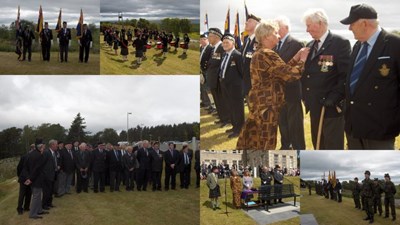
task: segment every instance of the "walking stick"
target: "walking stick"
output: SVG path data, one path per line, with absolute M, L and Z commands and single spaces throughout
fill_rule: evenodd
M 325 106 L 322 106 L 322 107 L 319 123 L 318 130 L 317 139 L 316 150 L 320 150 L 321 135 L 322 131 L 322 127 L 324 118 L 325 110 Z

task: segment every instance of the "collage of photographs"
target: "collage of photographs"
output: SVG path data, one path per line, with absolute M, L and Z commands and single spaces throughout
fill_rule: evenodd
M 397 11 L 400 4 L 392 1 L 312 0 L 291 1 L 287 0 L 113 0 L 62 1 L 56 0 L 3 0 L 0 6 L 0 200 L 0 225 L 104 225 L 113 224 L 166 225 L 400 225 L 400 119 L 400 15 Z

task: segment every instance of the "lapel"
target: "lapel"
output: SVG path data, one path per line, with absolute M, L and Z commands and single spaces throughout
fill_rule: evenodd
M 311 60 L 315 60 L 313 59 L 318 58 L 318 56 L 322 54 L 325 49 L 328 48 L 332 41 L 332 34 L 330 32 L 330 30 L 324 42 L 321 47 L 320 47 L 318 51 L 315 55 Z
M 278 53 L 282 52 L 286 52 L 290 47 L 291 40 L 291 36 L 289 34 L 288 36 L 285 41 L 286 42 L 283 42 L 281 47 Z

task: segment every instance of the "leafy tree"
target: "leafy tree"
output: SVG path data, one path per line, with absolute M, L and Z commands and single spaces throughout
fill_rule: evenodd
M 46 141 L 53 139 L 61 141 L 64 141 L 66 137 L 66 129 L 62 126 L 59 124 L 55 124 L 45 123 L 36 128 L 38 129 L 36 131 L 36 136 L 42 138 Z
M 150 24 L 151 23 L 147 20 L 143 18 L 140 18 L 137 23 L 137 27 L 140 28 L 148 28 Z
M 190 33 L 191 31 L 191 23 L 189 19 L 181 19 L 180 22 L 179 27 L 180 25 L 180 29 L 182 33 Z
M 102 134 L 101 138 L 103 142 L 111 143 L 114 144 L 118 142 L 119 141 L 119 137 L 116 131 L 112 128 L 105 128 L 102 133 Z
M 77 141 L 81 142 L 86 141 L 88 132 L 84 131 L 84 130 L 86 127 L 84 119 L 79 112 L 74 119 L 69 130 L 69 132 L 67 136 L 67 140 L 70 141 Z
M 6 158 L 21 154 L 25 153 L 24 152 L 21 147 L 20 145 L 22 129 L 14 127 L 12 127 L 4 130 L 0 132 L 0 143 L 2 143 L 2 146 L 0 154 L 0 158 Z

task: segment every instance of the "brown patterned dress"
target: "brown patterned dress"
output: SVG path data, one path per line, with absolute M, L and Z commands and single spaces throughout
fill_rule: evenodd
M 252 87 L 249 93 L 248 98 L 249 115 L 243 127 L 239 136 L 236 149 L 241 150 L 275 150 L 277 139 L 277 131 L 279 111 L 280 107 L 284 104 L 284 83 L 300 79 L 302 70 L 304 66 L 304 62 L 298 62 L 293 59 L 286 64 L 272 49 L 258 49 L 253 55 L 251 62 L 251 79 Z
M 230 179 L 230 183 L 232 191 L 233 197 L 233 204 L 237 209 L 241 207 L 241 200 L 242 184 L 241 180 L 239 176 L 231 176 Z

